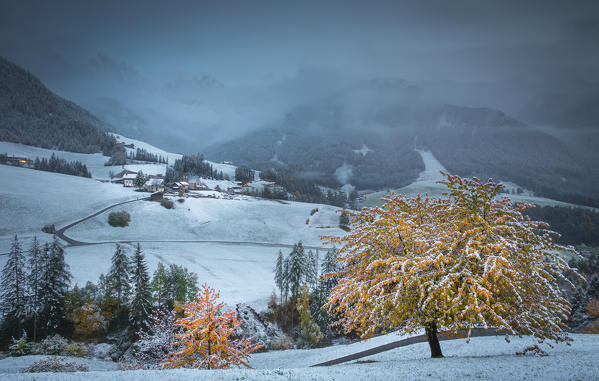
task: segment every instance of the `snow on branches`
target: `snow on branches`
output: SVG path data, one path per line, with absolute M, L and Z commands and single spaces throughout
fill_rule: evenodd
M 236 313 L 230 310 L 224 310 L 225 304 L 218 301 L 219 293 L 204 284 L 194 301 L 190 302 L 185 306 L 184 317 L 177 320 L 176 325 L 181 331 L 175 334 L 177 350 L 171 352 L 165 366 L 167 368 L 176 368 L 180 367 L 217 369 L 243 365 L 249 367 L 248 361 L 251 353 L 263 346 L 255 344 L 248 338 L 233 339 L 232 337 L 241 324 Z
M 509 334 L 533 335 L 541 339 L 563 340 L 564 323 L 570 312 L 570 305 L 559 289 L 558 282 L 572 284 L 564 274 L 568 272 L 581 277 L 564 259 L 563 253 L 577 254 L 573 248 L 557 245 L 547 224 L 531 220 L 521 213 L 531 206 L 521 204 L 513 205 L 508 198 L 497 198 L 501 185 L 492 182 L 482 183 L 477 179 L 466 179 L 443 173 L 448 191 L 445 198 L 438 199 L 421 196 L 410 198 L 394 195 L 385 197 L 383 207 L 352 213 L 352 231 L 344 237 L 324 237 L 327 244 L 340 245 L 339 255 L 342 269 L 335 274 L 339 280 L 325 306 L 338 317 L 337 324 L 347 332 L 356 331 L 366 338 L 381 329 L 400 327 L 407 332 L 433 329 L 436 340 L 436 328 L 456 332 L 463 329 L 469 333 L 473 327 L 496 327 Z

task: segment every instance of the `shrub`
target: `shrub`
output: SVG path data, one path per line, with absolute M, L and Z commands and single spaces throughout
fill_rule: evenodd
M 318 212 L 319 209 L 317 208 L 315 208 L 311 210 L 310 214 L 311 216 L 315 214 L 317 212 Z
M 37 361 L 27 368 L 23 369 L 22 372 L 27 373 L 57 372 L 88 372 L 88 367 L 81 364 L 77 364 L 69 362 L 63 362 L 66 360 L 55 357 Z
M 27 342 L 27 335 L 25 334 L 20 338 L 18 339 L 12 338 L 11 344 L 9 346 L 9 354 L 12 356 L 20 356 L 28 354 L 30 351 L 30 343 Z
M 285 336 L 278 336 L 272 343 L 272 349 L 275 350 L 285 350 L 290 349 L 294 346 L 290 339 Z
M 164 199 L 160 202 L 161 206 L 162 206 L 167 209 L 172 209 L 174 208 L 174 204 L 172 200 L 166 199 Z
M 123 227 L 127 226 L 131 219 L 129 213 L 128 213 L 124 211 L 119 211 L 121 212 L 113 212 L 109 214 L 108 221 L 109 224 L 114 227 Z
M 50 355 L 58 355 L 62 354 L 65 347 L 69 344 L 67 340 L 56 333 L 55 335 L 47 337 L 38 344 L 40 345 L 36 345 L 36 352 L 38 353 Z
M 85 344 L 81 343 L 70 343 L 63 347 L 63 353 L 70 356 L 77 357 L 83 357 L 87 356 L 89 352 Z

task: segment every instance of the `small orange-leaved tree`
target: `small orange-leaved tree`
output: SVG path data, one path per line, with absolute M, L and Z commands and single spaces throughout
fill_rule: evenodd
M 193 368 L 219 369 L 242 365 L 249 367 L 248 361 L 252 352 L 262 347 L 258 344 L 254 344 L 250 338 L 233 339 L 232 336 L 241 324 L 236 313 L 230 310 L 224 310 L 225 304 L 218 301 L 220 293 L 204 284 L 195 299 L 185 306 L 184 317 L 177 320 L 175 325 L 181 329 L 180 333 L 176 334 L 176 350 L 170 353 L 164 368 L 176 368 L 180 367 Z
M 564 321 L 570 313 L 570 305 L 562 294 L 558 282 L 573 284 L 563 275 L 568 271 L 579 277 L 578 273 L 570 268 L 559 251 L 577 255 L 573 248 L 556 245 L 546 223 L 532 221 L 521 213 L 529 206 L 520 204 L 514 206 L 508 198 L 497 198 L 502 185 L 444 174 L 448 191 L 443 198 L 387 196 L 382 207 L 353 212 L 351 233 L 342 237 L 324 237 L 327 243 L 341 246 L 339 254 L 342 269 L 333 275 L 339 279 L 324 307 L 337 316 L 337 324 L 347 332 L 355 331 L 365 338 L 382 330 L 401 327 L 407 334 L 424 328 L 429 342 L 432 357 L 443 357 L 437 335 L 438 329 L 454 332 L 465 330 L 469 338 L 473 327 L 496 327 L 510 334 L 534 335 L 540 339 L 564 340 Z

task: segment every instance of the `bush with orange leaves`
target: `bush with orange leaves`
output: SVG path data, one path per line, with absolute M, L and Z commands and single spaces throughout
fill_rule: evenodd
M 356 332 L 365 338 L 383 330 L 401 327 L 407 333 L 425 329 L 433 357 L 442 357 L 436 330 L 456 332 L 464 329 L 469 337 L 472 329 L 478 327 L 496 327 L 509 334 L 532 335 L 540 339 L 565 340 L 564 321 L 569 315 L 571 306 L 562 293 L 558 282 L 573 284 L 563 275 L 569 271 L 582 278 L 564 259 L 560 251 L 577 255 L 573 248 L 556 245 L 546 223 L 531 220 L 521 213 L 531 206 L 519 204 L 513 205 L 509 199 L 497 197 L 502 185 L 491 182 L 482 183 L 478 180 L 443 174 L 448 191 L 443 198 L 386 196 L 382 207 L 348 213 L 352 218 L 351 234 L 341 237 L 323 237 L 328 244 L 339 246 L 340 271 L 331 275 L 339 279 L 330 296 L 325 307 L 338 318 L 337 323 L 346 332 Z
M 184 317 L 177 320 L 175 325 L 181 329 L 181 333 L 176 334 L 177 343 L 175 345 L 178 349 L 170 353 L 164 368 L 176 368 L 180 367 L 191 368 L 217 369 L 228 368 L 232 366 L 244 366 L 249 367 L 250 354 L 263 346 L 254 344 L 251 339 L 246 338 L 234 339 L 232 337 L 241 324 L 236 313 L 230 310 L 223 310 L 225 304 L 218 301 L 220 293 L 204 284 L 195 299 L 185 306 Z

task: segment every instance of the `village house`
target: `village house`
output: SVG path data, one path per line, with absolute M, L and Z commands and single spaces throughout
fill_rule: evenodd
M 164 190 L 164 178 L 152 177 L 145 182 L 144 186 L 144 190 L 148 191 L 149 192 L 163 192 Z
M 9 156 L 5 159 L 7 159 L 7 164 L 25 167 L 32 167 L 33 165 L 33 161 L 25 157 L 21 157 Z
M 188 183 L 188 189 L 191 190 L 207 190 L 210 188 L 202 181 L 201 177 L 197 176 L 192 176 L 184 175 L 183 180 Z
M 174 191 L 175 190 L 178 191 L 182 189 L 186 192 L 189 188 L 189 183 L 188 183 L 184 181 L 179 181 L 181 182 L 175 182 L 172 187 Z
M 136 179 L 137 174 L 136 172 L 124 169 L 124 170 L 115 175 L 111 181 L 111 182 L 116 183 L 123 184 L 123 186 L 128 187 L 133 187 L 134 185 L 135 177 Z
M 275 193 L 279 193 L 286 192 L 286 189 L 283 187 L 273 182 L 272 183 L 268 183 L 264 185 L 267 188 L 274 194 Z
M 239 194 L 243 193 L 243 188 L 240 186 L 233 186 L 235 187 L 231 187 L 227 188 L 227 193 L 230 194 Z

